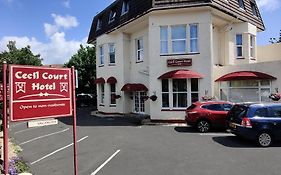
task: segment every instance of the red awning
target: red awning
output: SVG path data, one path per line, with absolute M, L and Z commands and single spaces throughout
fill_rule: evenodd
M 107 79 L 107 83 L 112 84 L 113 84 L 117 83 L 117 79 L 114 77 L 110 77 Z
M 196 72 L 189 70 L 173 70 L 175 71 L 171 71 L 164 74 L 157 78 L 160 79 L 166 79 L 170 78 L 175 79 L 181 79 L 196 78 L 202 78 L 204 77 L 200 74 Z
M 239 71 L 237 72 L 233 72 L 225 75 L 221 77 L 214 81 L 217 81 L 215 82 L 220 81 L 224 81 L 241 80 L 259 80 L 272 79 L 276 79 L 276 78 L 270 75 L 264 73 L 251 71 Z
M 95 84 L 104 84 L 105 83 L 105 79 L 101 77 L 99 79 L 98 77 L 95 81 Z
M 145 85 L 141 84 L 128 84 L 130 83 L 126 84 L 122 87 L 121 91 L 130 91 L 128 92 L 133 91 L 148 91 L 148 89 Z

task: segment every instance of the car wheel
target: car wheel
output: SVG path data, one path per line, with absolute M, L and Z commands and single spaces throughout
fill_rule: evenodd
M 201 120 L 197 123 L 196 127 L 198 131 L 204 133 L 204 132 L 208 132 L 209 131 L 211 126 L 209 121 L 205 120 Z
M 272 144 L 273 140 L 273 139 L 270 133 L 266 132 L 262 132 L 258 135 L 257 140 L 257 142 L 259 146 L 266 147 L 270 146 Z

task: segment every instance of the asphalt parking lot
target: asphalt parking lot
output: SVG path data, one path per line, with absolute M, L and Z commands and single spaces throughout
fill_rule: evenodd
M 281 167 L 279 162 L 281 162 L 281 144 L 278 143 L 269 148 L 260 148 L 250 142 L 237 138 L 231 134 L 220 131 L 214 131 L 202 134 L 195 131 L 191 127 L 175 126 L 165 126 L 157 125 L 155 126 L 137 125 L 133 119 L 117 117 L 98 117 L 90 116 L 88 110 L 78 110 L 78 128 L 78 167 L 79 175 L 184 175 L 188 174 L 195 175 L 235 175 L 239 174 L 256 175 L 280 175 L 281 171 Z M 38 128 L 26 128 L 26 123 L 13 123 L 10 128 L 11 136 L 15 138 L 16 143 L 20 145 L 23 149 L 21 155 L 29 164 L 33 173 L 37 175 L 69 175 L 73 174 L 72 128 L 70 118 L 62 118 L 58 125 L 49 126 Z

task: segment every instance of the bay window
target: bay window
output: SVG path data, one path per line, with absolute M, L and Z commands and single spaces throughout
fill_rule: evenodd
M 162 82 L 162 107 L 164 108 L 168 108 L 169 106 L 169 83 L 168 79 L 163 79 Z
M 190 24 L 190 52 L 193 53 L 197 53 L 198 51 L 198 25 L 196 24 Z
M 139 62 L 143 61 L 144 52 L 144 48 L 143 39 L 141 36 L 140 38 L 136 39 L 136 52 L 137 60 L 135 61 Z
M 268 80 L 234 80 L 236 81 L 222 82 L 220 84 L 220 99 L 223 100 L 227 100 L 233 102 L 250 102 L 248 101 L 255 102 L 265 102 L 270 101 L 269 96 L 271 92 L 271 82 Z
M 160 52 L 161 54 L 165 54 L 168 53 L 168 27 L 166 26 L 161 26 L 160 29 Z
M 185 53 L 186 51 L 186 25 L 180 25 L 176 26 L 171 26 L 171 33 L 172 49 L 172 53 Z
M 254 35 L 250 35 L 250 48 L 249 46 L 250 50 L 250 58 L 254 58 L 255 57 L 254 52 L 255 52 L 254 48 L 255 44 L 255 39 Z
M 173 86 L 173 106 L 174 108 L 178 108 L 187 107 L 187 79 L 174 79 L 172 80 Z
M 99 54 L 100 62 L 100 66 L 103 66 L 104 64 L 104 49 L 102 45 L 99 47 Z
M 101 93 L 100 98 L 100 104 L 103 105 L 104 103 L 105 92 L 104 91 L 104 84 L 102 84 L 104 83 L 100 84 L 100 95 Z
M 199 81 L 196 77 L 191 79 L 162 79 L 162 108 L 165 109 L 185 109 L 191 102 L 195 102 L 199 100 Z
M 114 83 L 110 84 L 110 105 L 113 106 L 114 105 L 115 107 L 116 103 L 116 97 L 115 99 L 116 91 L 116 85 L 117 84 Z
M 114 43 L 110 43 L 109 46 L 109 63 L 111 64 L 115 64 L 115 44 Z
M 236 56 L 237 58 L 241 58 L 243 55 L 243 38 L 242 34 L 237 34 L 236 37 Z

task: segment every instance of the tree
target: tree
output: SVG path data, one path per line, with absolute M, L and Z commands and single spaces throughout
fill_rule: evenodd
M 80 48 L 75 55 L 72 56 L 70 60 L 66 63 L 65 62 L 65 67 L 69 67 L 74 66 L 75 68 L 78 72 L 78 88 L 77 93 L 95 93 L 96 91 L 96 87 L 94 83 L 94 81 L 96 74 L 96 56 L 95 47 L 92 47 L 88 46 L 84 47 L 80 44 Z
M 275 38 L 270 38 L 269 42 L 272 44 L 277 43 L 281 43 L 281 31 L 280 29 L 279 35 L 279 39 L 278 40 Z
M 16 41 L 9 41 L 8 45 L 7 43 L 8 51 L 1 52 L 0 55 L 0 60 L 2 64 L 4 60 L 5 61 L 9 64 L 29 65 L 41 66 L 42 64 L 42 59 L 38 53 L 38 55 L 34 55 L 30 49 L 30 46 L 27 46 L 23 48 L 19 49 L 17 49 L 16 45 Z

